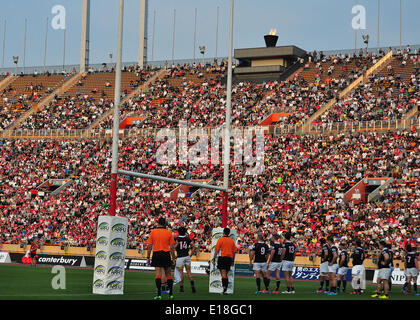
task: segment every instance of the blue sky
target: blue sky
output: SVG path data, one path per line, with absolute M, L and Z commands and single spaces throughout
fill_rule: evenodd
M 307 50 L 354 49 L 354 31 L 351 26 L 353 15 L 351 10 L 355 3 L 363 5 L 366 9 L 366 29 L 359 33 L 358 46 L 362 46 L 361 33 L 371 35 L 370 47 L 377 46 L 377 0 L 235 0 L 234 31 L 234 48 L 264 47 L 263 35 L 267 34 L 271 28 L 276 28 L 279 36 L 278 45 L 295 45 Z M 53 5 L 63 5 L 66 10 L 66 64 L 78 64 L 80 60 L 80 41 L 82 0 L 15 0 L 2 1 L 0 15 L 0 47 L 2 47 L 4 21 L 7 20 L 5 55 L 5 67 L 13 67 L 12 55 L 23 57 L 24 39 L 24 19 L 28 19 L 26 66 L 42 66 L 44 59 L 44 46 L 47 16 L 49 18 L 47 54 L 47 65 L 61 65 L 63 60 L 63 30 L 54 30 L 50 24 L 54 16 L 51 12 Z M 227 56 L 230 0 L 150 0 L 148 29 L 149 37 L 149 47 L 148 54 L 151 59 L 153 13 L 156 11 L 154 54 L 153 60 L 171 60 L 172 49 L 173 13 L 176 8 L 175 59 L 188 59 L 193 57 L 194 11 L 197 7 L 197 42 L 196 57 L 199 57 L 198 45 L 206 45 L 206 57 L 214 57 L 216 45 L 216 20 L 217 6 L 220 6 L 218 56 Z M 116 52 L 117 36 L 118 8 L 119 0 L 91 0 L 91 28 L 90 63 L 109 62 L 109 52 Z M 125 0 L 123 62 L 136 61 L 138 45 L 140 0 Z M 400 0 L 381 0 L 380 36 L 381 46 L 399 45 L 400 23 L 399 10 Z M 403 44 L 420 44 L 420 0 L 403 0 Z M 22 57 L 18 65 L 22 66 Z

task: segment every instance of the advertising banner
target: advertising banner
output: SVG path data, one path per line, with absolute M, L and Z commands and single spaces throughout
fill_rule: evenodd
M 212 262 L 210 265 L 209 288 L 209 293 L 222 293 L 223 291 L 221 277 L 220 272 L 217 268 L 217 262 L 214 266 Z M 219 238 L 223 237 L 223 228 L 214 228 L 212 235 L 212 244 L 211 257 L 213 257 L 215 250 L 216 243 Z M 230 271 L 228 273 L 228 278 L 229 282 L 227 292 L 229 294 L 233 294 L 234 290 L 234 280 L 235 266 L 232 266 Z M 232 229 L 230 231 L 230 236 L 236 244 L 236 238 L 237 234 L 236 230 Z M 220 256 L 220 251 L 219 254 Z
M 38 254 L 36 256 L 36 264 L 55 265 L 59 265 L 73 267 L 86 267 L 86 262 L 84 257 L 82 256 L 58 255 Z M 29 254 L 18 254 L 14 256 L 20 262 L 24 264 L 31 264 L 31 259 Z
M 392 273 L 391 278 L 392 284 L 398 284 L 403 285 L 406 281 L 406 277 L 404 273 L 404 271 L 398 271 L 394 270 Z M 378 271 L 379 270 L 375 270 L 374 273 L 373 283 L 377 283 Z M 417 285 L 420 285 L 420 277 L 418 277 L 417 280 Z
M 128 219 L 123 217 L 111 216 L 99 216 L 98 219 L 96 245 L 96 249 L 94 269 L 93 290 L 93 294 L 107 294 L 112 295 L 123 294 L 124 286 L 124 277 L 126 249 L 128 226 Z
M 11 263 L 11 261 L 10 254 L 7 252 L 0 252 L 0 263 Z
M 150 271 L 154 271 L 155 269 L 155 268 L 149 265 L 147 265 L 147 260 L 143 260 L 131 259 L 129 260 L 128 269 L 131 270 L 139 270 Z
M 318 267 L 294 267 L 292 276 L 294 279 L 311 280 L 319 280 L 320 272 L 320 268 Z M 346 279 L 349 283 L 352 280 L 351 269 L 349 268 L 346 275 Z M 281 272 L 282 276 L 283 278 L 283 272 Z

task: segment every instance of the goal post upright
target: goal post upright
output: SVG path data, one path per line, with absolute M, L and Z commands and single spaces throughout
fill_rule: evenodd
M 121 80 L 122 58 L 123 19 L 124 4 L 124 0 L 120 0 L 119 8 L 118 39 L 116 65 L 115 87 L 114 96 L 114 108 L 112 138 L 112 159 L 111 176 L 110 195 L 109 216 L 116 216 L 116 203 L 117 193 L 118 175 L 129 175 L 146 179 L 150 179 L 173 183 L 181 184 L 216 190 L 223 192 L 222 217 L 222 228 L 227 226 L 228 193 L 229 183 L 230 150 L 231 120 L 232 73 L 233 30 L 234 0 L 231 0 L 230 9 L 229 46 L 228 63 L 227 86 L 226 116 L 225 121 L 225 136 L 223 160 L 224 173 L 223 174 L 223 187 L 200 183 L 192 181 L 179 180 L 170 178 L 120 170 L 118 170 L 119 148 L 120 101 L 121 97 Z
M 222 226 L 223 228 L 227 227 L 228 194 L 229 182 L 229 176 L 230 154 L 230 136 L 231 114 L 231 106 L 232 84 L 232 62 L 233 40 L 233 20 L 234 4 L 234 0 L 231 0 L 230 11 L 229 43 L 228 64 L 227 87 L 226 115 L 225 124 L 225 144 L 223 162 L 224 160 L 224 166 L 223 185 L 225 190 L 223 198 L 222 221 Z
M 118 37 L 117 46 L 116 74 L 115 79 L 114 104 L 113 126 L 112 141 L 112 159 L 111 176 L 110 197 L 109 216 L 116 216 L 116 198 L 118 174 L 119 140 L 120 109 L 121 87 L 122 52 L 123 24 L 124 0 L 120 0 L 119 7 Z

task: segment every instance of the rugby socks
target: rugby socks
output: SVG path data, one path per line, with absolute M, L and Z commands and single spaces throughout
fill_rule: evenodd
M 226 292 L 228 287 L 228 278 L 226 277 L 227 278 L 222 277 L 222 280 L 223 292 Z
M 325 280 L 326 286 L 326 291 L 329 291 L 329 280 Z
M 161 296 L 161 291 L 162 287 L 161 278 L 156 277 L 155 281 L 157 289 L 157 296 Z
M 406 290 L 407 286 L 408 286 L 408 282 L 405 282 L 402 289 L 405 290 Z
M 391 292 L 392 286 L 391 276 L 388 280 L 389 290 L 389 292 Z
M 261 291 L 261 280 L 259 277 L 257 279 L 256 277 L 257 291 Z
M 263 278 L 263 279 L 266 290 L 269 290 L 269 287 L 270 279 L 266 277 Z
M 276 283 L 276 290 L 274 291 L 279 291 L 280 281 L 281 280 L 277 280 Z
M 168 278 L 167 280 L 167 284 L 169 291 L 169 295 L 172 296 L 173 294 L 173 280 L 172 278 Z
M 346 289 L 347 281 L 346 280 L 342 280 L 343 288 L 344 292 Z
M 322 290 L 324 285 L 324 280 L 321 280 L 320 282 L 320 286 L 319 290 Z
M 417 283 L 415 282 L 413 286 L 414 288 L 414 292 L 417 293 Z
M 191 285 L 192 291 L 194 294 L 196 291 L 195 286 L 195 284 L 194 280 L 192 280 L 190 281 Z
M 337 287 L 339 291 L 340 289 L 342 280 L 341 282 L 341 280 L 337 280 Z

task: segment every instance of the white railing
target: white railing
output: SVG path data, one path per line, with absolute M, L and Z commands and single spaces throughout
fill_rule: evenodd
M 364 132 L 375 131 L 380 132 L 398 130 L 412 130 L 414 126 L 416 130 L 420 130 L 420 118 L 411 118 L 413 119 L 384 120 L 380 121 L 340 122 L 317 124 L 313 124 L 305 130 L 295 124 L 282 124 L 263 126 L 267 134 L 276 136 L 287 134 L 323 134 L 347 132 Z M 21 129 L 17 130 L 0 130 L 0 138 L 21 139 L 38 139 L 42 138 L 61 139 L 103 139 L 112 137 L 112 130 L 108 129 L 76 129 L 72 130 L 68 129 L 46 129 L 34 130 Z M 155 137 L 161 128 L 132 128 L 132 129 L 119 130 L 121 138 L 150 137 Z M 205 127 L 204 129 L 208 135 L 211 135 L 213 127 Z M 250 127 L 232 127 L 231 129 L 237 129 L 244 130 Z

